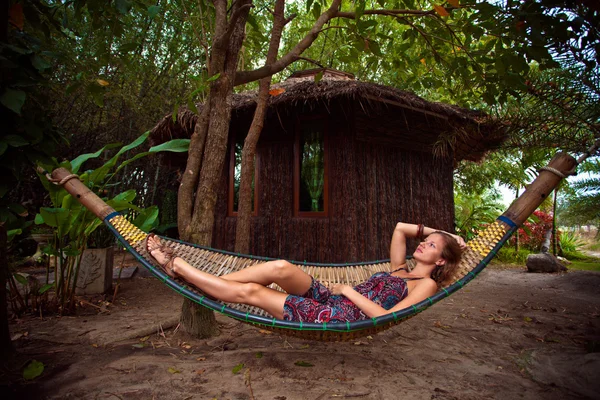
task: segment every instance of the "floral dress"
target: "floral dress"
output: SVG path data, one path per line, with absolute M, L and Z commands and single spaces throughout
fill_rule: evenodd
M 285 302 L 283 316 L 284 320 L 292 321 L 318 323 L 329 322 L 351 322 L 368 318 L 357 306 L 343 295 L 333 295 L 330 290 L 313 277 L 309 290 L 302 296 L 288 295 Z M 408 292 L 406 281 L 411 279 L 394 276 L 387 272 L 377 272 L 366 281 L 354 287 L 357 292 L 387 310 L 392 308 L 407 296 Z

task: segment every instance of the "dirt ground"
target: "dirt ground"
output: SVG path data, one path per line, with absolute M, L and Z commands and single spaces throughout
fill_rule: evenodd
M 489 268 L 462 290 L 415 317 L 380 334 L 347 343 L 324 343 L 284 337 L 218 315 L 221 335 L 209 340 L 192 339 L 176 328 L 182 298 L 153 278 L 138 276 L 123 281 L 115 302 L 111 304 L 88 299 L 94 306 L 84 303 L 77 317 L 26 317 L 12 322 L 11 331 L 19 356 L 3 362 L 0 380 L 0 396 L 4 399 L 249 399 L 274 400 L 351 398 L 364 399 L 568 399 L 600 398 L 600 272 L 574 271 L 558 275 L 528 274 L 525 269 Z M 32 382 L 22 379 L 23 369 L 32 359 L 45 363 L 44 373 Z

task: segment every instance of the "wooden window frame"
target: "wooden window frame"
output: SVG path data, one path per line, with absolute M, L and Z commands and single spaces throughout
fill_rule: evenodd
M 302 116 L 297 122 L 296 127 L 294 149 L 294 180 L 293 184 L 294 190 L 294 211 L 293 216 L 301 218 L 324 218 L 329 217 L 329 186 L 328 182 L 329 148 L 329 126 L 328 121 L 325 115 L 316 115 L 314 116 Z M 300 145 L 300 138 L 302 131 L 302 123 L 306 121 L 321 121 L 323 127 L 324 177 L 323 200 L 323 206 L 324 210 L 319 212 L 309 211 L 299 211 L 300 195 L 300 176 L 301 178 L 300 163 L 301 152 Z
M 235 157 L 235 148 L 236 140 L 235 139 L 231 141 L 230 148 L 229 173 L 228 194 L 228 206 L 227 217 L 237 217 L 239 211 L 234 211 L 234 189 Z M 258 216 L 259 203 L 258 198 L 259 191 L 258 190 L 259 181 L 258 177 L 259 167 L 259 158 L 258 146 L 255 153 L 254 184 L 254 210 L 251 215 L 254 216 Z

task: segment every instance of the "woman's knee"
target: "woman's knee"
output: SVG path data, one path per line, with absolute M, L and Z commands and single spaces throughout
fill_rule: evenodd
M 246 304 L 253 303 L 259 295 L 261 290 L 267 289 L 265 287 L 259 284 L 255 283 L 244 283 L 240 285 L 240 289 L 237 294 L 239 298 L 234 301 L 240 303 L 244 303 Z
M 274 277 L 277 279 L 284 279 L 290 277 L 294 272 L 297 267 L 285 260 L 275 260 L 272 265 Z

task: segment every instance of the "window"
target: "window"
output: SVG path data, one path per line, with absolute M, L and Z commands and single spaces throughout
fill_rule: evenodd
M 239 201 L 239 192 L 241 180 L 241 168 L 243 143 L 243 138 L 237 138 L 231 146 L 230 155 L 229 183 L 228 208 L 228 216 L 236 216 L 238 211 Z M 252 192 L 251 192 L 253 208 L 253 215 L 258 215 L 258 205 L 257 201 L 258 197 L 256 178 L 258 174 L 258 154 L 255 154 L 254 167 L 252 182 Z
M 294 184 L 294 216 L 307 217 L 324 217 L 328 215 L 328 185 L 327 152 L 326 128 L 324 119 L 308 119 L 300 122 L 296 138 L 295 151 Z

